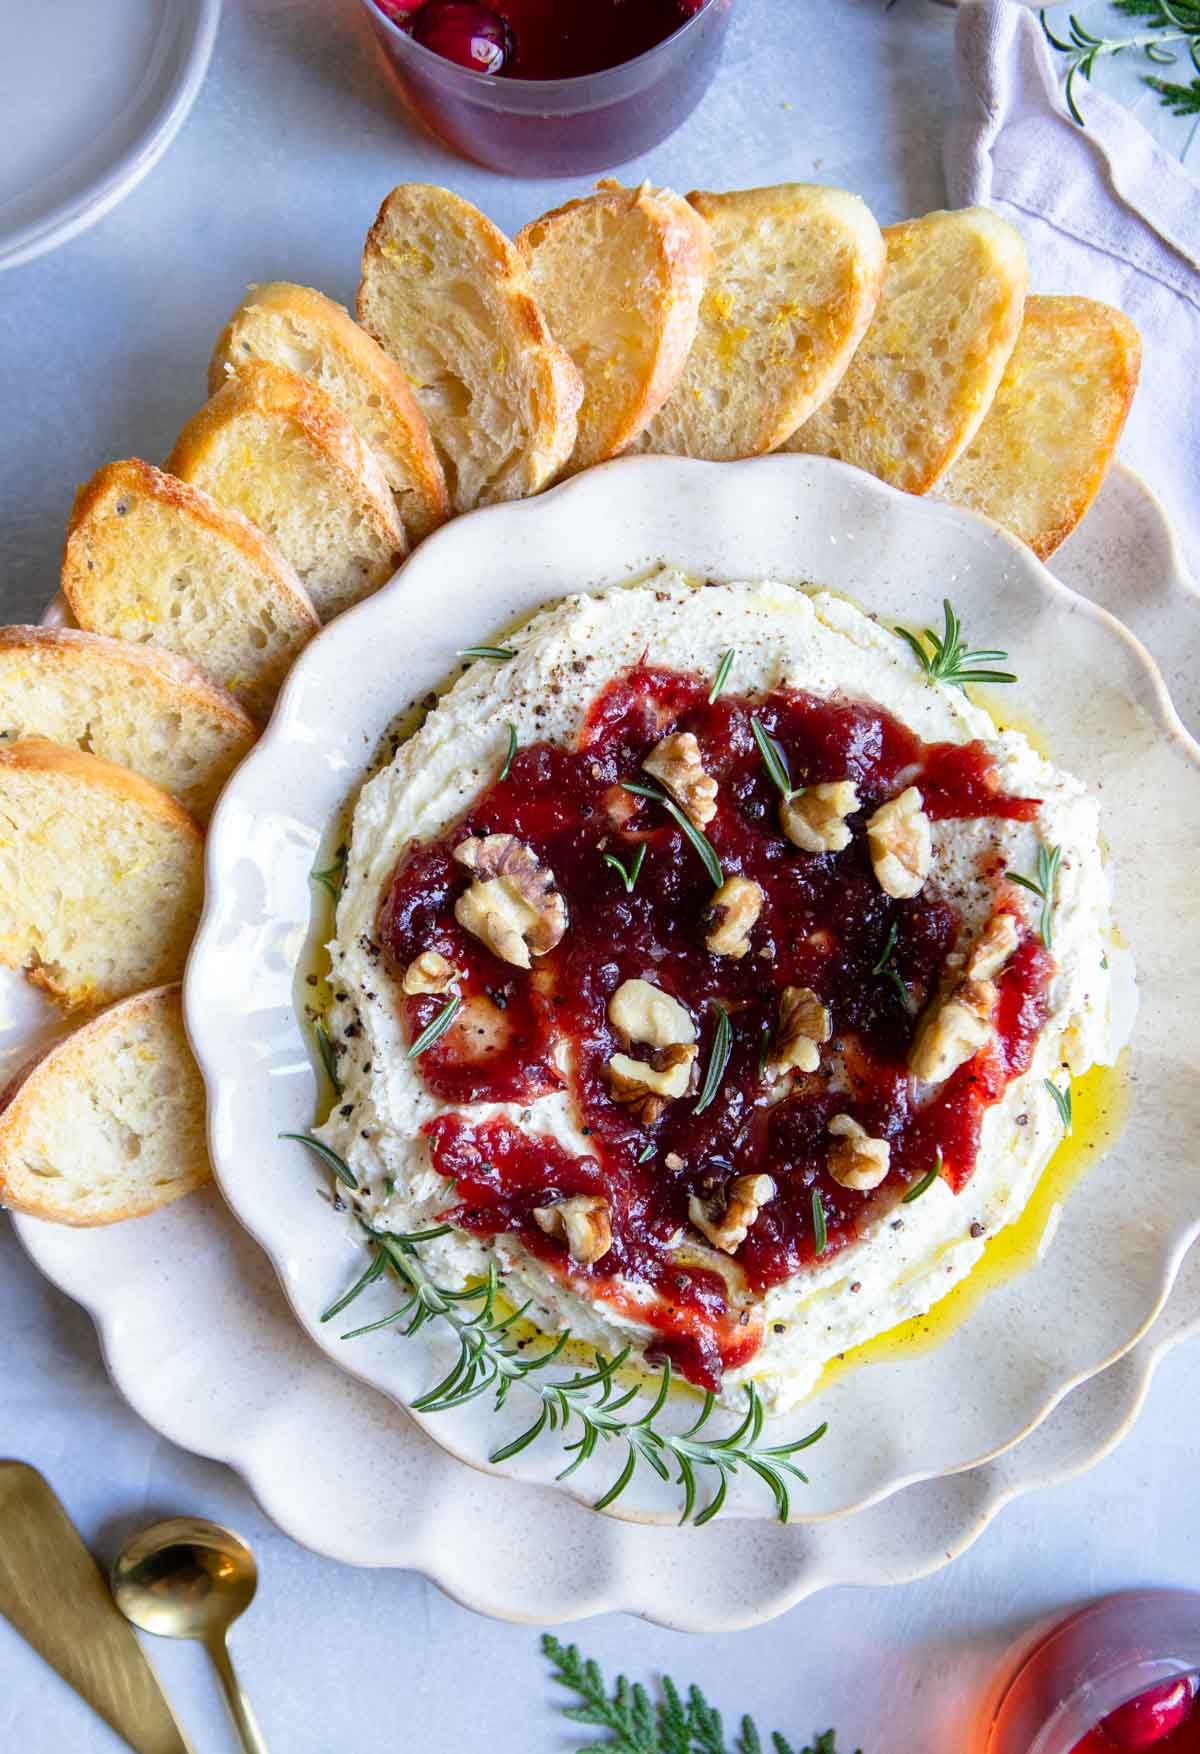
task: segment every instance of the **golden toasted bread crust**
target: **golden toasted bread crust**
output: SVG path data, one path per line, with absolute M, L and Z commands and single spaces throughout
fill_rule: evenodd
M 167 1187 L 157 1183 L 139 1198 L 96 1212 L 80 1211 L 53 1198 L 56 1181 L 22 1176 L 18 1187 L 13 1155 L 19 1150 L 31 1116 L 41 1103 L 54 1103 L 55 1088 L 61 1080 L 86 1081 L 89 1055 L 102 1049 L 112 1031 L 131 1019 L 173 1032 L 182 1032 L 181 986 L 175 983 L 122 999 L 31 1058 L 0 1092 L 0 1205 L 37 1218 L 74 1227 L 89 1228 L 147 1215 L 204 1185 L 212 1176 L 208 1161 L 191 1166 L 189 1173 Z
M 401 369 L 341 305 L 316 290 L 291 283 L 271 283 L 251 287 L 215 346 L 208 372 L 209 395 L 216 395 L 230 375 L 246 368 L 242 338 L 256 309 L 271 312 L 284 319 L 293 317 L 323 338 L 325 346 L 342 357 L 356 377 L 379 398 L 380 413 L 386 416 L 393 448 L 403 459 L 407 477 L 402 483 L 392 482 L 393 491 L 407 490 L 416 496 L 421 508 L 418 535 L 425 535 L 449 516 L 449 503 L 444 475 L 426 421 Z
M 52 774 L 106 792 L 118 801 L 135 807 L 191 836 L 199 846 L 203 841 L 203 832 L 188 812 L 165 791 L 129 769 L 82 750 L 67 747 L 42 738 L 30 737 L 11 743 L 0 743 L 0 780 L 5 772 Z

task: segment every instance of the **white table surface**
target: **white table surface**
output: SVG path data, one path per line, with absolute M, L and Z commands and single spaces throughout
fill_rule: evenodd
M 164 160 L 122 206 L 58 252 L 0 278 L 0 616 L 35 617 L 54 590 L 63 526 L 75 484 L 112 456 L 162 457 L 203 393 L 208 348 L 248 281 L 288 277 L 351 298 L 360 241 L 384 192 L 402 178 L 449 181 L 510 229 L 576 187 L 518 184 L 461 164 L 409 125 L 395 104 L 350 0 L 248 0 L 227 4 L 213 67 L 193 114 Z M 236 1634 L 238 1655 L 274 1754 L 400 1754 L 564 1754 L 581 1740 L 555 1714 L 536 1629 L 480 1620 L 411 1575 L 350 1570 L 307 1554 L 271 1528 L 233 1475 L 165 1444 L 128 1412 L 108 1384 L 88 1319 L 40 1279 L 0 1220 L 0 1453 L 25 1457 L 46 1473 L 102 1558 L 140 1523 L 185 1510 L 230 1521 L 254 1543 L 262 1567 L 259 1600 Z M 609 1667 L 699 1679 L 731 1715 L 745 1708 L 798 1741 L 830 1723 L 865 1754 L 963 1754 L 971 1708 L 1005 1644 L 1038 1616 L 1110 1588 L 1200 1580 L 1200 1499 L 1194 1477 L 1200 1422 L 1200 1345 L 1169 1356 L 1134 1434 L 1089 1476 L 1013 1505 L 962 1560 L 911 1587 L 826 1592 L 768 1627 L 725 1637 L 683 1637 L 613 1615 L 572 1633 Z M 704 106 L 674 139 L 626 172 L 682 186 L 734 186 L 792 178 L 841 183 L 862 192 L 884 222 L 941 204 L 940 134 L 953 97 L 950 12 L 920 0 L 739 0 L 724 66 Z M 8 1754 L 109 1754 L 121 1745 L 0 1620 L 0 1747 Z M 153 1656 L 201 1754 L 226 1754 L 236 1746 L 199 1651 L 156 1641 Z

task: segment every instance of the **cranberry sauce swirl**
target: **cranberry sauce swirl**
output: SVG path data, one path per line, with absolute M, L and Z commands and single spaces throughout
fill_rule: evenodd
M 666 1357 L 693 1382 L 710 1388 L 757 1349 L 762 1330 L 688 1228 L 689 1196 L 713 1201 L 734 1177 L 766 1171 L 776 1186 L 735 1255 L 750 1298 L 810 1267 L 816 1255 L 814 1193 L 824 1215 L 823 1263 L 850 1244 L 880 1207 L 893 1204 L 940 1160 L 947 1184 L 958 1193 L 975 1169 L 982 1115 L 1031 1061 L 1053 963 L 1027 930 L 997 979 L 996 1025 L 987 1045 L 917 1105 L 906 1063 L 921 1011 L 935 994 L 962 922 L 946 892 L 893 900 L 875 879 L 863 825 L 880 803 L 915 784 L 930 819 L 1034 818 L 1039 801 L 1006 795 L 984 744 L 924 743 L 879 706 L 779 689 L 758 702 L 729 693 L 708 701 L 711 680 L 642 665 L 614 679 L 593 702 L 574 749 L 541 741 L 517 750 L 507 771 L 442 838 L 406 849 L 383 894 L 378 932 L 393 973 L 431 949 L 454 964 L 463 1003 L 452 1025 L 414 1062 L 427 1089 L 451 1108 L 427 1126 L 436 1168 L 456 1181 L 453 1223 L 482 1237 L 510 1233 L 576 1288 L 658 1329 L 649 1357 Z M 468 836 L 514 835 L 551 874 L 568 912 L 562 941 L 525 971 L 501 960 L 455 920 L 455 904 L 472 879 L 451 854 Z M 693 1088 L 646 1125 L 612 1097 L 608 1061 L 624 1049 L 607 1017 L 611 995 L 628 979 L 648 979 L 687 1008 L 699 1032 Z M 644 783 L 643 760 L 663 737 L 691 731 L 717 787 L 716 812 L 704 830 L 726 877 L 741 875 L 759 885 L 763 901 L 744 956 L 714 956 L 705 944 L 715 883 L 696 847 L 660 802 L 627 792 L 622 782 Z M 859 799 L 843 852 L 800 852 L 780 830 L 780 798 L 754 738 L 752 714 L 778 744 L 795 785 L 852 779 Z M 830 1011 L 832 1034 L 818 1071 L 769 1084 L 762 1064 L 785 987 L 810 988 Z M 613 1242 L 603 1258 L 583 1267 L 537 1225 L 532 1210 L 576 1194 L 600 1194 L 608 1201 Z M 887 1179 L 873 1192 L 848 1190 L 828 1174 L 829 1120 L 844 1111 L 891 1148 Z M 524 1106 L 564 1085 L 584 1144 L 575 1155 L 523 1117 L 473 1119 L 457 1110 L 481 1103 Z M 729 1059 L 711 1102 L 697 1099 L 723 1011 L 730 1023 Z M 399 995 L 410 1042 L 440 1015 L 445 997 Z M 628 871 L 642 852 L 633 888 L 607 855 Z

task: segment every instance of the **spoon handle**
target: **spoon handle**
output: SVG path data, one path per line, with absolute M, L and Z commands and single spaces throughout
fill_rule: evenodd
M 224 1634 L 217 1634 L 207 1641 L 207 1648 L 221 1681 L 228 1706 L 241 1739 L 246 1754 L 268 1754 L 267 1746 L 259 1729 L 249 1702 L 235 1671 Z

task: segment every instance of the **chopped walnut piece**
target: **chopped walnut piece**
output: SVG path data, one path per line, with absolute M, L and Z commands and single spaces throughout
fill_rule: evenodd
M 419 954 L 408 966 L 404 974 L 402 983 L 403 991 L 409 995 L 440 995 L 448 991 L 456 978 L 457 971 L 447 959 L 436 951 L 426 951 Z
M 658 743 L 641 764 L 643 769 L 659 782 L 684 811 L 695 826 L 703 829 L 716 814 L 717 780 L 704 771 L 699 743 L 692 732 L 670 734 Z
M 809 1074 L 819 1067 L 819 1045 L 830 1040 L 832 1032 L 830 1011 L 810 987 L 785 987 L 780 994 L 779 1020 L 764 1069 L 769 1079 L 775 1081 L 793 1070 Z
M 539 864 L 534 852 L 509 833 L 467 838 L 454 849 L 453 858 L 477 877 L 455 904 L 455 919 L 503 960 L 526 970 L 531 967 L 531 955 L 544 955 L 561 941 L 567 925 L 566 903 L 556 889 L 553 873 Z
M 847 1114 L 839 1113 L 829 1121 L 828 1130 L 837 1142 L 829 1148 L 827 1163 L 830 1176 L 841 1186 L 854 1191 L 869 1191 L 880 1185 L 887 1176 L 890 1164 L 890 1145 L 887 1140 L 871 1138 L 860 1124 Z
M 909 1054 L 909 1068 L 914 1077 L 923 1083 L 940 1084 L 984 1046 L 992 1032 L 992 1018 L 997 998 L 996 989 L 991 982 L 967 978 L 954 991 L 935 1005 L 920 1028 Z
M 548 1206 L 534 1208 L 532 1215 L 539 1228 L 549 1235 L 565 1242 L 571 1259 L 582 1265 L 588 1265 L 602 1258 L 610 1250 L 612 1239 L 609 1203 L 601 1196 L 579 1195 L 567 1198 Z
M 966 966 L 967 976 L 975 980 L 989 981 L 999 972 L 1017 947 L 1019 936 L 1017 920 L 1011 913 L 997 913 L 990 918 L 973 947 Z
M 791 798 L 784 800 L 780 807 L 780 823 L 787 838 L 800 849 L 812 853 L 844 851 L 853 837 L 845 819 L 859 808 L 857 788 L 851 780 L 810 785 Z
M 705 939 L 706 946 L 712 954 L 737 959 L 744 957 L 749 949 L 749 935 L 760 915 L 765 897 L 762 889 L 755 881 L 739 876 L 734 876 L 726 879 L 714 894 L 707 918 L 711 923 Z
M 724 1211 L 716 1218 L 711 1209 L 694 1194 L 689 1198 L 689 1219 L 715 1248 L 731 1255 L 739 1248 L 762 1208 L 776 1193 L 775 1183 L 769 1175 L 760 1173 L 735 1177 L 728 1185 Z
M 911 786 L 878 808 L 867 823 L 868 844 L 875 876 L 884 892 L 896 899 L 909 899 L 919 892 L 929 871 L 932 859 L 932 844 L 930 822 L 922 807 L 923 801 L 920 791 Z
M 644 1126 L 653 1124 L 665 1111 L 670 1102 L 687 1093 L 698 1048 L 694 1044 L 680 1044 L 655 1051 L 656 1066 L 619 1054 L 613 1055 L 608 1064 L 610 1090 L 613 1100 L 629 1108 L 637 1121 Z
M 670 995 L 652 983 L 642 979 L 631 979 L 623 982 L 613 993 L 608 1004 L 608 1018 L 617 1032 L 627 1043 L 641 1043 L 654 1048 L 666 1048 L 677 1044 L 694 1042 L 696 1038 L 695 1024 L 686 1009 Z

